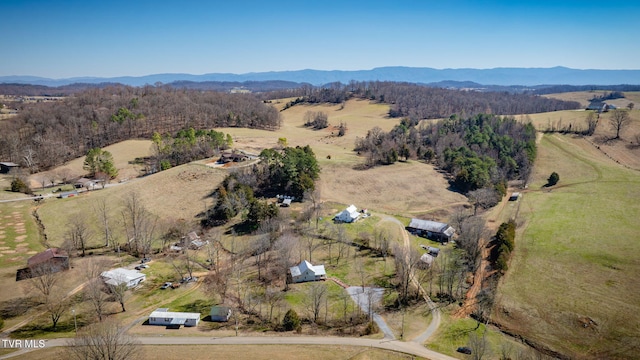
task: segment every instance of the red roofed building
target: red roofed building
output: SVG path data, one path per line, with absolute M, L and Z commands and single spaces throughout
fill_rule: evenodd
M 56 248 L 50 248 L 31 257 L 27 260 L 27 264 L 28 268 L 32 269 L 36 267 L 49 266 L 56 272 L 69 269 L 69 257 L 66 252 L 60 249 Z

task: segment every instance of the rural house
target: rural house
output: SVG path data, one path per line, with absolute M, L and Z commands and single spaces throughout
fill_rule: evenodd
M 318 265 L 314 266 L 309 261 L 304 260 L 298 265 L 290 268 L 290 273 L 291 277 L 290 282 L 297 283 L 311 281 L 326 280 L 326 275 L 324 265 Z
M 114 269 L 102 272 L 101 275 L 106 284 L 117 286 L 123 283 L 127 283 L 127 287 L 131 288 L 136 286 L 146 279 L 146 275 L 145 274 L 135 270 L 131 270 L 123 268 Z
M 413 218 L 406 230 L 415 235 L 421 236 L 436 241 L 447 242 L 451 240 L 455 232 L 453 228 L 447 224 L 433 221 L 418 219 Z
M 70 269 L 69 256 L 63 250 L 56 248 L 50 248 L 42 252 L 34 255 L 27 260 L 27 268 L 18 269 L 16 276 L 16 280 L 18 281 L 42 275 L 46 273 L 55 273 Z
M 211 321 L 218 322 L 224 322 L 228 321 L 231 316 L 232 312 L 231 308 L 226 306 L 213 306 L 211 309 L 210 313 L 210 317 Z
M 360 214 L 355 206 L 355 205 L 352 204 L 344 210 L 334 216 L 334 221 L 338 222 L 349 223 L 356 221 L 359 218 Z
M 197 326 L 200 320 L 200 313 L 171 312 L 166 308 L 158 308 L 149 315 L 149 325 L 158 325 L 179 328 L 181 324 L 186 327 L 190 327 Z

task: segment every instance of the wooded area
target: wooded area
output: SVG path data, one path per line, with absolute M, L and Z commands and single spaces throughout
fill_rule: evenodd
M 138 138 L 151 138 L 153 133 L 174 134 L 182 129 L 210 129 L 218 127 L 244 127 L 266 129 L 277 129 L 280 124 L 280 115 L 275 109 L 250 95 L 217 93 L 148 86 L 140 88 L 118 86 L 101 89 L 91 89 L 56 102 L 22 104 L 19 116 L 0 123 L 0 159 L 19 163 L 33 172 L 52 167 L 86 154 L 89 149 L 104 147 L 127 139 Z

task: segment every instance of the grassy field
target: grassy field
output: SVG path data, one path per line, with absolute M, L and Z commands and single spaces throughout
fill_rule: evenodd
M 387 360 L 422 359 L 417 357 L 389 351 L 376 349 L 364 349 L 360 347 L 340 346 L 336 345 L 330 346 L 304 345 L 244 345 L 240 346 L 230 345 L 164 345 L 162 346 L 142 346 L 142 352 L 137 359 L 143 360 L 172 359 L 185 358 L 195 360 L 216 358 L 216 359 L 263 360 L 280 359 L 285 360 L 309 358 L 332 360 Z M 67 357 L 65 349 L 59 348 L 46 349 L 35 351 L 23 356 L 15 357 L 15 359 L 24 359 L 35 360 Z
M 511 262 L 509 271 L 500 284 L 494 318 L 510 330 L 523 335 L 527 339 L 573 357 L 589 357 L 600 358 L 632 355 L 626 352 L 628 344 L 638 344 L 640 317 L 640 289 L 638 279 L 640 264 L 636 256 L 640 250 L 639 238 L 640 228 L 640 174 L 616 164 L 584 140 L 562 135 L 545 135 L 541 142 L 535 170 L 529 189 L 521 200 L 518 235 L 515 254 Z M 548 189 L 542 188 L 552 170 L 560 175 L 560 184 Z
M 33 204 L 31 201 L 23 202 L 1 203 L 0 206 L 0 268 L 10 267 L 13 272 L 13 279 L 15 282 L 15 268 L 26 266 L 26 260 L 34 254 L 44 249 L 40 239 L 38 229 L 30 213 Z
M 545 97 L 558 99 L 568 101 L 576 101 L 586 108 L 590 102 L 589 100 L 597 96 L 601 96 L 610 91 L 596 90 L 594 91 L 588 91 L 570 92 L 553 94 L 543 95 Z M 637 107 L 640 103 L 640 92 L 624 92 L 625 98 L 620 99 L 608 100 L 606 102 L 614 105 L 620 108 L 625 108 L 631 101 Z

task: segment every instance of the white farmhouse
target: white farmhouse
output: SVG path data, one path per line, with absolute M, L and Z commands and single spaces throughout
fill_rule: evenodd
M 146 275 L 145 274 L 135 270 L 131 270 L 123 268 L 114 269 L 102 272 L 101 275 L 106 284 L 110 285 L 117 286 L 123 283 L 127 283 L 127 287 L 131 288 L 136 286 L 146 279 Z
M 305 260 L 298 265 L 290 268 L 291 282 L 296 283 L 311 281 L 326 280 L 326 275 L 324 265 L 317 265 L 315 266 Z
M 186 327 L 190 327 L 197 326 L 200 320 L 200 313 L 171 312 L 166 308 L 158 308 L 150 314 L 149 319 L 149 325 L 158 325 L 176 327 L 183 325 Z
M 355 221 L 359 218 L 360 214 L 355 206 L 356 205 L 351 205 L 341 212 L 335 215 L 334 220 L 339 222 L 350 223 Z

